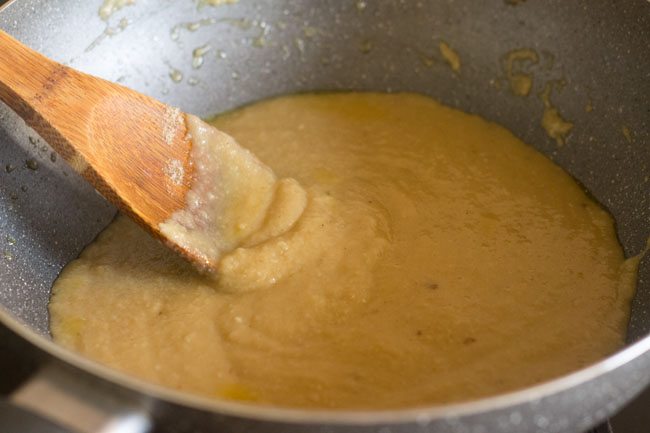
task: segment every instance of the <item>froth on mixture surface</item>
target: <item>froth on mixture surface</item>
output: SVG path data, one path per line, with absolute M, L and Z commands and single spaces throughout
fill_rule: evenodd
M 462 401 L 517 389 L 568 373 L 616 351 L 623 343 L 636 274 L 636 260 L 625 260 L 610 217 L 565 172 L 501 127 L 414 94 L 349 94 L 295 95 L 261 102 L 216 118 L 211 124 L 235 138 L 275 172 L 262 170 L 268 188 L 254 204 L 264 208 L 228 252 L 219 254 L 217 280 L 199 273 L 124 217 L 118 217 L 77 259 L 68 265 L 54 285 L 50 306 L 52 335 L 58 342 L 110 366 L 166 386 L 206 396 L 279 406 L 330 408 L 393 408 Z

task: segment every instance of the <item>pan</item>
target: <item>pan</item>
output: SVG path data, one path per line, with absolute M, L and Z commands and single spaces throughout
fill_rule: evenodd
M 104 1 L 98 0 L 14 0 L 0 10 L 0 28 L 49 57 L 86 72 L 112 80 L 204 117 L 273 95 L 326 90 L 410 91 L 429 95 L 443 103 L 502 124 L 569 172 L 615 217 L 619 239 L 628 257 L 642 252 L 650 235 L 650 3 L 643 0 L 621 2 L 493 0 L 346 1 L 254 0 L 225 1 L 169 0 Z M 458 404 L 392 411 L 328 411 L 273 408 L 206 399 L 152 385 L 90 361 L 55 344 L 49 336 L 47 306 L 50 288 L 59 271 L 112 220 L 116 212 L 7 107 L 0 106 L 0 320 L 20 348 L 25 371 L 16 373 L 14 392 L 0 407 L 14 419 L 26 420 L 28 411 L 74 431 L 290 432 L 582 432 L 607 418 L 650 384 L 650 259 L 642 259 L 626 347 L 604 360 L 569 375 L 515 392 Z M 544 113 L 551 109 L 572 127 L 560 135 L 544 127 Z M 442 43 L 454 49 L 460 68 L 438 49 Z M 516 75 L 532 83 L 529 92 L 523 92 L 512 83 Z M 31 417 L 42 426 L 47 421 Z

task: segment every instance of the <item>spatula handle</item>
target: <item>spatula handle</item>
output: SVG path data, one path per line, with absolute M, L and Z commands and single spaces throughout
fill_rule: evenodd
M 93 98 L 93 93 L 84 88 L 78 72 L 52 61 L 22 44 L 5 32 L 0 30 L 0 99 L 11 108 L 45 139 L 60 155 L 69 160 L 74 153 L 69 142 L 71 138 L 84 143 L 83 133 L 74 125 L 83 125 L 86 121 L 83 110 L 68 110 L 66 106 L 71 101 Z M 61 88 L 65 89 L 66 95 L 62 99 Z
M 185 195 L 191 180 L 191 165 L 189 161 L 190 143 L 183 114 L 157 100 L 120 85 L 74 70 L 51 60 L 23 45 L 5 32 L 0 31 L 0 98 L 45 139 L 74 169 L 80 173 L 106 198 L 132 217 L 155 235 L 160 237 L 158 226 L 174 212 L 185 205 Z M 181 182 L 175 181 L 169 176 L 170 168 L 183 166 L 184 175 Z

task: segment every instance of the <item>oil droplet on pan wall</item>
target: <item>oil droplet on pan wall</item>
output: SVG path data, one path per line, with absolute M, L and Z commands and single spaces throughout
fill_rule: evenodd
M 359 51 L 364 54 L 367 54 L 371 52 L 373 48 L 373 45 L 372 41 L 368 40 L 362 40 L 359 46 Z
M 623 125 L 622 128 L 622 133 L 628 143 L 632 143 L 632 135 L 630 129 L 625 125 Z
M 177 69 L 171 69 L 169 73 L 169 75 L 173 82 L 178 83 L 180 83 L 182 80 L 183 79 L 183 75 L 181 71 Z
M 200 68 L 204 62 L 204 58 L 205 54 L 211 50 L 211 46 L 209 44 L 205 44 L 205 45 L 195 48 L 192 53 L 192 68 L 196 69 Z

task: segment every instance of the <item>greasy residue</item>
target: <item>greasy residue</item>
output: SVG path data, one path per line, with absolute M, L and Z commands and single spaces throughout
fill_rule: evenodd
M 199 8 L 203 7 L 204 6 L 214 6 L 229 5 L 233 4 L 238 3 L 239 0 L 199 0 L 198 3 Z
M 195 32 L 202 27 L 212 25 L 218 22 L 213 18 L 206 18 L 193 22 L 181 23 L 173 26 L 170 32 L 170 36 L 172 40 L 178 40 L 180 36 L 180 30 L 185 29 L 191 32 Z
M 440 53 L 444 59 L 455 73 L 459 73 L 461 66 L 461 62 L 459 54 L 455 50 L 451 48 L 451 46 L 444 41 L 441 41 L 439 44 Z
M 206 44 L 196 48 L 192 51 L 192 67 L 196 69 L 200 68 L 204 62 L 204 56 L 211 50 L 211 46 L 208 44 Z
M 126 30 L 129 24 L 129 20 L 124 17 L 121 18 L 116 26 L 111 27 L 108 23 L 113 14 L 126 6 L 129 6 L 135 4 L 135 0 L 105 0 L 100 7 L 98 11 L 98 14 L 101 19 L 106 22 L 106 27 L 102 33 L 98 36 L 85 48 L 84 52 L 90 52 L 108 37 L 112 37 Z
M 107 22 L 111 16 L 116 12 L 123 8 L 123 7 L 135 4 L 135 0 L 105 0 L 99 9 L 98 13 L 101 19 Z
M 557 109 L 553 106 L 550 98 L 553 86 L 554 85 L 561 85 L 561 83 L 552 81 L 547 83 L 546 84 L 544 90 L 539 95 L 544 105 L 544 111 L 542 119 L 542 126 L 545 130 L 548 136 L 554 139 L 559 147 L 565 144 L 567 136 L 573 128 L 573 124 L 564 119 Z
M 360 42 L 359 47 L 359 51 L 364 54 L 367 54 L 371 52 L 373 48 L 373 42 L 369 40 L 365 39 Z
M 173 82 L 178 83 L 180 83 L 183 79 L 183 75 L 181 71 L 175 68 L 171 68 L 169 74 L 169 75 Z
M 533 73 L 528 71 L 529 66 L 539 63 L 539 56 L 534 50 L 528 49 L 517 49 L 507 53 L 503 60 L 503 65 L 512 93 L 518 96 L 527 96 L 531 91 L 533 83 Z
M 625 125 L 623 125 L 621 129 L 622 131 L 622 133 L 628 143 L 632 143 L 632 135 L 630 129 Z

